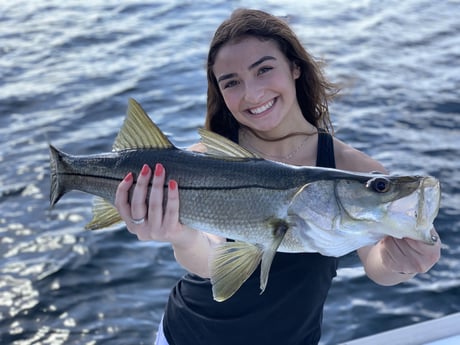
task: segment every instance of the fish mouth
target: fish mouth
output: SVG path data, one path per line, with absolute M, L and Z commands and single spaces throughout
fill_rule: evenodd
M 265 112 L 270 109 L 275 105 L 277 98 L 273 98 L 267 102 L 257 107 L 247 109 L 247 112 L 252 115 L 259 115 Z
M 405 223 L 404 219 L 415 225 L 415 230 L 419 237 L 417 239 L 429 244 L 433 244 L 436 242 L 433 238 L 430 231 L 433 227 L 433 223 L 439 211 L 441 195 L 439 180 L 429 176 L 421 178 L 419 188 L 409 195 L 394 202 L 391 207 L 394 211 L 404 215 L 404 217 L 400 219 L 401 225 Z
M 436 217 L 439 209 L 440 203 L 441 192 L 440 191 L 440 181 L 431 177 L 424 177 L 421 182 L 421 188 L 417 192 L 419 196 L 418 210 L 417 219 L 417 228 L 422 228 L 431 227 L 435 217 Z

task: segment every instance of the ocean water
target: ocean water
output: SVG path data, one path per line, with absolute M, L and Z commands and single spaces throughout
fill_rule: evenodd
M 166 244 L 139 241 L 122 226 L 98 232 L 86 232 L 83 227 L 91 218 L 91 197 L 81 193 L 67 194 L 53 210 L 49 210 L 49 141 L 66 152 L 81 154 L 108 152 L 124 118 L 128 97 L 134 97 L 180 148 L 198 141 L 197 128 L 203 125 L 206 97 L 205 59 L 210 39 L 216 27 L 237 7 L 259 8 L 286 18 L 312 55 L 325 60 L 328 78 L 344 85 L 342 96 L 330 107 L 337 136 L 379 160 L 393 173 L 431 174 L 441 180 L 443 193 L 441 209 L 435 224 L 445 245 L 441 261 L 428 273 L 395 287 L 379 287 L 366 278 L 354 253 L 343 259 L 325 308 L 322 345 L 332 344 L 460 311 L 460 173 L 460 38 L 460 1 L 407 0 L 305 1 L 190 1 L 92 1 L 19 0 L 0 3 L 0 344 L 88 344 L 135 345 L 152 343 L 170 288 L 184 272 L 175 262 L 170 247 Z

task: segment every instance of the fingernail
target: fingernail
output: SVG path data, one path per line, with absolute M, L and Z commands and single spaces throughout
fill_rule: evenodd
M 150 172 L 150 169 L 148 165 L 146 164 L 144 164 L 141 171 L 141 175 L 145 176 L 149 174 L 148 173 Z
M 172 190 L 176 190 L 177 188 L 177 182 L 174 180 L 170 180 L 169 183 L 169 189 Z
M 157 163 L 155 167 L 155 173 L 154 171 L 155 176 L 157 176 L 158 177 L 162 175 L 164 171 L 164 169 L 162 165 L 163 164 Z
M 127 182 L 131 182 L 133 178 L 133 176 L 131 172 L 130 172 L 125 176 L 124 181 Z

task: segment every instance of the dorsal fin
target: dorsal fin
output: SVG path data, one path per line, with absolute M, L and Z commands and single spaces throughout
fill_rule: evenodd
M 154 148 L 165 149 L 175 147 L 163 133 L 149 117 L 138 102 L 131 98 L 130 97 L 128 107 L 127 116 L 117 136 L 113 145 L 113 151 L 118 151 L 127 149 Z
M 207 149 L 206 153 L 215 156 L 225 158 L 225 157 L 236 158 L 261 158 L 256 155 L 241 146 L 226 138 L 218 134 L 202 128 L 200 128 L 199 133 L 201 137 L 201 142 Z

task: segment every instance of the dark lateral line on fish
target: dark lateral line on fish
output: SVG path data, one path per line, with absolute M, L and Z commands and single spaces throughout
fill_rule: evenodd
M 183 186 L 179 185 L 179 190 L 230 190 L 247 189 L 251 189 L 258 188 L 268 190 L 284 190 L 284 188 L 277 188 L 265 186 L 255 184 L 253 185 L 234 186 L 224 187 L 216 187 L 196 186 L 198 187 L 190 186 Z M 150 183 L 149 186 L 151 185 Z
M 189 186 L 179 185 L 179 190 L 228 190 L 249 189 L 253 189 L 257 188 L 269 190 L 283 190 L 287 188 L 278 188 L 260 185 L 256 184 L 251 185 L 227 186 L 218 187 L 218 186 L 214 187 L 210 186 Z M 79 176 L 88 177 L 96 179 L 103 179 L 121 182 L 122 179 L 116 177 L 92 175 L 89 174 L 85 175 L 73 173 L 59 173 L 62 175 L 75 176 Z M 149 187 L 151 187 L 152 183 L 149 183 Z M 164 185 L 164 188 L 167 188 L 167 185 Z M 136 181 L 132 184 L 135 185 Z

